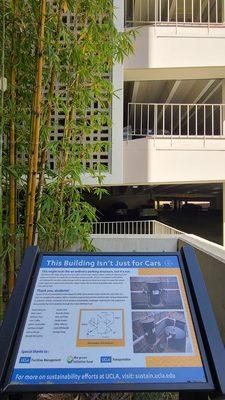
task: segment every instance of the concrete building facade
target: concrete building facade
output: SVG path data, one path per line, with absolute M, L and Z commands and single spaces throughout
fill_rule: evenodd
M 113 99 L 112 116 L 113 123 L 112 130 L 111 165 L 103 184 L 111 186 L 138 185 L 201 184 L 221 182 L 224 190 L 225 174 L 225 53 L 225 0 L 114 0 L 115 8 L 115 22 L 119 30 L 136 29 L 136 38 L 134 42 L 134 53 L 128 56 L 123 65 L 115 65 L 113 73 L 114 86 L 118 96 Z M 222 201 L 225 209 L 225 194 Z

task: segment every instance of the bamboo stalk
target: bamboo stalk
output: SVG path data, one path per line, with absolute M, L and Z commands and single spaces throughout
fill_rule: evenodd
M 29 153 L 28 155 L 29 159 L 28 163 L 27 182 L 26 205 L 25 229 L 24 230 L 24 250 L 26 249 L 29 225 L 30 204 L 31 189 L 32 179 L 32 175 L 33 155 L 33 150 L 34 144 L 33 137 L 32 135 L 29 149 Z M 35 94 L 33 99 L 32 108 L 31 133 L 32 129 L 35 125 L 35 118 L 36 100 L 37 96 L 35 90 Z
M 43 193 L 44 183 L 45 173 L 47 158 L 47 151 L 46 147 L 47 143 L 45 142 L 43 146 L 44 147 L 42 151 L 41 156 L 40 169 L 41 169 L 38 183 L 37 194 L 37 202 L 41 200 Z M 38 241 L 38 229 L 37 225 L 40 219 L 41 215 L 41 208 L 39 203 L 38 208 L 36 222 L 36 227 L 34 240 L 34 244 L 37 245 Z M 55 79 L 56 73 L 54 65 L 53 68 L 51 76 L 50 88 L 49 93 L 50 97 L 52 97 L 54 93 L 54 89 Z M 47 131 L 50 126 L 51 126 L 52 104 L 52 100 L 50 100 L 48 106 L 48 113 L 46 121 L 46 125 Z
M 44 143 L 42 152 L 41 157 L 40 174 L 38 183 L 37 196 L 37 203 L 42 198 L 43 192 L 45 173 L 47 158 L 47 150 L 46 148 L 48 140 L 47 138 Z M 47 114 L 46 124 L 47 132 L 51 125 L 53 101 L 56 77 L 56 69 L 55 64 L 53 64 L 51 72 L 49 91 L 48 111 Z M 64 11 L 62 5 L 64 5 L 64 0 L 60 0 L 57 15 L 57 19 L 56 36 L 57 40 L 56 47 L 61 42 L 58 39 L 58 35 L 60 31 L 60 25 L 62 14 Z M 36 229 L 35 233 L 34 244 L 37 245 L 38 241 L 38 229 L 37 225 L 40 219 L 41 215 L 41 208 L 39 203 L 37 214 L 36 223 Z
M 15 257 L 16 235 L 16 182 L 13 174 L 11 172 L 9 178 L 9 241 L 10 245 L 9 256 L 8 284 L 8 289 L 9 297 L 11 293 L 14 286 L 15 270 Z M 16 64 L 16 54 L 15 43 L 16 37 L 15 30 L 13 30 L 12 37 L 12 45 L 11 68 L 11 91 L 10 95 L 13 108 L 12 113 L 9 124 L 10 124 L 9 131 L 9 163 L 10 167 L 14 167 L 16 162 L 15 158 L 16 150 L 15 125 L 14 114 L 16 107 L 16 77 L 17 73 Z M 19 0 L 14 0 L 13 5 L 14 9 L 13 14 L 13 20 L 14 26 L 18 16 L 19 4 Z
M 64 216 L 63 203 L 64 205 L 64 191 L 65 185 L 66 183 L 64 178 L 60 183 L 59 188 L 59 201 L 60 207 L 59 212 L 60 228 L 58 232 L 58 237 L 54 244 L 54 251 L 61 249 L 60 240 L 61 238 L 63 243 L 64 240 L 64 236 L 62 230 L 62 224 Z M 71 128 L 70 126 L 75 117 L 75 109 L 72 105 L 69 114 L 68 122 L 65 126 L 64 134 L 64 138 L 67 142 L 68 143 L 70 141 L 71 137 Z M 67 164 L 69 155 L 68 150 L 64 152 L 66 153 L 61 155 L 61 171 L 63 171 Z
M 39 36 L 39 40 L 37 52 L 37 65 L 36 80 L 35 95 L 32 132 L 32 150 L 30 168 L 30 178 L 28 182 L 27 214 L 26 217 L 26 227 L 28 227 L 26 234 L 26 238 L 25 243 L 26 246 L 32 245 L 33 241 L 34 224 L 34 220 L 36 199 L 37 177 L 38 160 L 39 152 L 40 124 L 41 105 L 42 91 L 42 75 L 44 62 L 44 58 L 43 54 L 44 46 L 45 22 L 46 14 L 46 0 L 42 0 L 40 6 L 40 13 Z
M 4 93 L 3 82 L 5 70 L 5 13 L 5 0 L 2 0 L 2 11 L 3 9 L 2 18 L 2 45 L 1 64 L 2 74 L 1 76 L 2 80 L 1 103 L 0 115 L 1 119 L 0 124 L 0 322 L 3 318 L 4 307 L 3 300 L 3 290 L 4 270 L 3 247 L 3 188 L 2 165 L 2 149 L 3 145 L 4 125 Z
M 34 93 L 32 105 L 32 109 L 31 128 L 30 126 L 31 132 L 31 139 L 29 147 L 28 160 L 27 184 L 26 203 L 25 221 L 24 234 L 24 251 L 25 251 L 27 244 L 28 233 L 29 227 L 30 204 L 31 191 L 32 179 L 33 154 L 34 141 L 34 137 L 33 133 L 36 122 L 35 114 L 37 99 L 37 94 L 36 85 L 34 88 Z M 38 56 L 38 47 L 37 49 L 37 58 Z M 35 81 L 35 86 L 36 84 L 36 79 Z

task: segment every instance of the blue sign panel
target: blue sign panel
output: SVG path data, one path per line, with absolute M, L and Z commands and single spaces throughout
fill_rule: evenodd
M 174 255 L 112 255 L 81 255 L 44 255 L 42 259 L 11 379 L 11 384 L 62 384 L 77 383 L 81 384 L 128 383 L 172 383 L 207 382 L 193 324 L 180 267 L 178 256 Z

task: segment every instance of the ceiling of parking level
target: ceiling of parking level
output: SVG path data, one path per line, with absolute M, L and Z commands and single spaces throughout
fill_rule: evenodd
M 198 184 L 200 185 L 195 184 L 171 185 L 164 185 L 142 186 L 129 186 L 113 187 L 109 190 L 115 195 L 124 195 L 132 192 L 132 193 L 137 195 L 147 191 L 155 198 L 159 197 L 164 198 L 170 197 L 171 198 L 203 198 L 216 197 L 222 195 L 222 184 L 216 183 L 211 184 Z
M 188 80 L 154 81 L 132 82 L 125 82 L 124 94 L 125 104 L 125 109 L 128 102 L 153 103 L 167 103 L 190 104 L 196 103 L 207 104 L 218 104 L 222 102 L 222 80 L 218 79 L 213 79 L 209 80 Z

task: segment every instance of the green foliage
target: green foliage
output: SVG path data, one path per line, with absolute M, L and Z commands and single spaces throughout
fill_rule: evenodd
M 110 143 L 100 140 L 95 141 L 91 140 L 93 132 L 100 132 L 105 127 L 111 127 L 111 106 L 114 93 L 110 77 L 114 63 L 123 61 L 124 57 L 132 50 L 133 31 L 123 33 L 118 32 L 114 24 L 114 8 L 111 0 L 48 0 L 47 5 L 44 44 L 44 67 L 42 79 L 44 89 L 41 107 L 41 131 L 39 147 L 40 163 L 38 172 L 39 186 L 36 195 L 36 242 L 45 250 L 57 250 L 66 248 L 78 241 L 85 250 L 93 249 L 90 238 L 91 225 L 97 218 L 95 209 L 85 201 L 85 192 L 91 192 L 100 197 L 107 193 L 102 187 L 84 187 L 82 183 L 82 174 L 88 174 L 97 180 L 99 186 L 103 183 L 106 170 L 103 165 L 95 164 L 88 166 L 93 154 L 110 151 Z M 24 229 L 28 169 L 32 119 L 32 105 L 34 101 L 35 79 L 37 59 L 38 29 L 40 14 L 40 3 L 35 0 L 18 1 L 18 15 L 14 15 L 15 2 L 11 0 L 5 6 L 6 35 L 5 42 L 5 75 L 8 80 L 8 90 L 5 95 L 4 117 L 3 182 L 3 202 L 5 206 L 3 213 L 4 255 L 8 250 L 8 185 L 10 174 L 16 179 L 17 191 L 17 234 L 19 243 Z M 16 164 L 9 166 L 8 151 L 9 122 L 14 119 L 16 136 Z M 16 102 L 12 100 L 10 82 L 12 51 L 12 36 L 15 42 L 13 51 L 16 62 Z M 50 141 L 51 133 L 58 128 L 53 120 L 48 123 L 49 110 L 60 114 L 61 126 L 60 140 Z M 54 171 L 49 168 L 48 163 L 41 164 L 41 156 L 46 153 L 54 157 L 56 167 Z M 65 23 L 65 8 L 74 22 L 74 30 Z M 87 112 L 93 102 L 99 105 L 91 114 Z M 3 11 L 3 4 L 0 0 L 0 16 Z M 54 90 L 50 91 L 52 79 L 54 84 Z M 45 178 L 41 180 L 42 173 Z

